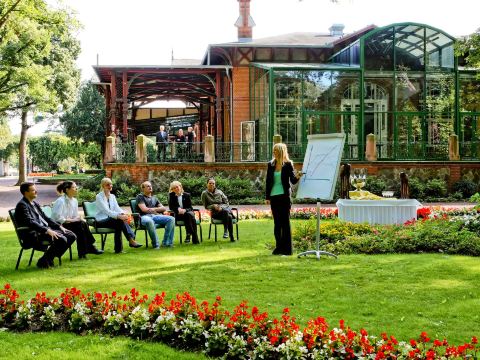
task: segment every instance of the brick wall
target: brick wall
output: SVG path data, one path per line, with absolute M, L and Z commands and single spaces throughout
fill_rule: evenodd
M 241 142 L 241 136 L 240 131 L 241 127 L 241 122 L 250 120 L 249 90 L 249 67 L 234 67 L 232 71 L 233 89 L 233 124 L 234 142 Z

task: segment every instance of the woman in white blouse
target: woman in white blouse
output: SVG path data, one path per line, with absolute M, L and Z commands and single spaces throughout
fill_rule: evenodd
M 111 193 L 113 185 L 110 178 L 103 178 L 101 181 L 101 187 L 102 191 L 96 195 L 96 205 L 97 211 L 96 216 L 97 226 L 111 228 L 115 229 L 114 241 L 115 245 L 115 253 L 123 253 L 123 246 L 121 238 L 122 231 L 129 243 L 129 247 L 138 248 L 142 246 L 135 241 L 135 235 L 128 223 L 130 216 L 123 211 L 118 204 L 115 195 Z
M 77 250 L 79 259 L 86 258 L 86 254 L 102 254 L 104 251 L 97 249 L 94 245 L 95 239 L 91 233 L 88 226 L 85 221 L 82 220 L 78 212 L 78 202 L 75 197 L 77 194 L 77 185 L 71 181 L 64 181 L 57 186 L 57 191 L 61 196 L 54 202 L 52 212 L 52 219 L 66 228 L 72 231 L 77 237 Z

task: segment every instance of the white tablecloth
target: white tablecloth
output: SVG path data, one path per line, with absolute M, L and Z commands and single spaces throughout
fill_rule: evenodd
M 416 211 L 418 206 L 422 206 L 423 205 L 414 199 L 370 200 L 355 200 L 339 199 L 336 204 L 338 209 L 338 215 L 339 219 L 355 223 L 362 223 L 366 222 L 372 224 L 402 224 L 417 217 Z

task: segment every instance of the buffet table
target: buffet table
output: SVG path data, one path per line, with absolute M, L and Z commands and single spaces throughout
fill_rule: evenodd
M 339 199 L 336 204 L 338 209 L 338 215 L 339 219 L 355 223 L 384 224 L 402 224 L 413 219 L 417 219 L 417 207 L 423 205 L 414 199 L 399 199 L 371 200 L 355 200 Z

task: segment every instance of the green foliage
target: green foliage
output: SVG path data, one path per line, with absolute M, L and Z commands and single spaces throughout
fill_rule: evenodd
M 467 180 L 460 180 L 453 185 L 453 191 L 456 192 L 460 192 L 462 196 L 463 199 L 469 198 L 476 193 L 478 187 L 477 186 L 473 181 Z
M 129 206 L 129 201 L 131 198 L 135 198 L 139 193 L 140 191 L 138 186 L 135 186 L 129 185 L 125 183 L 114 183 L 116 187 L 115 192 L 119 205 L 124 206 Z
M 75 163 L 71 166 L 84 166 L 86 162 L 90 166 L 96 166 L 98 162 L 101 158 L 99 145 L 92 143 L 85 144 L 80 141 L 74 141 L 62 135 L 43 135 L 45 136 L 29 138 L 28 147 L 33 165 L 38 166 L 41 170 L 46 171 L 55 170 L 59 162 L 69 157 L 73 159 Z
M 322 223 L 320 232 L 322 249 L 338 254 L 350 254 L 357 253 L 372 254 L 405 253 L 439 252 L 453 254 L 480 256 L 480 240 L 477 232 L 464 226 L 462 222 L 441 219 L 437 220 L 420 221 L 410 225 L 390 226 L 371 226 L 367 224 L 356 224 L 346 223 L 338 220 Z M 293 233 L 294 244 L 297 249 L 304 250 L 311 248 L 315 245 L 315 226 L 313 221 L 298 226 Z
M 77 195 L 77 199 L 80 206 L 84 201 L 87 201 L 92 202 L 90 201 L 95 201 L 97 192 L 89 190 L 85 188 L 80 188 L 78 191 Z
M 480 68 L 480 30 L 476 30 L 478 31 L 469 36 L 464 40 L 457 41 L 455 45 L 455 49 L 456 55 L 465 56 L 465 59 L 468 65 L 473 68 Z
M 424 195 L 425 188 L 425 184 L 424 182 L 417 178 L 410 178 L 409 180 L 409 184 L 410 198 L 419 199 L 423 199 Z
M 74 106 L 69 110 L 60 118 L 60 122 L 64 127 L 67 136 L 77 139 L 82 139 L 86 142 L 94 142 L 98 144 L 103 144 L 105 137 L 105 101 L 95 86 L 89 81 L 82 84 L 78 98 Z
M 480 193 L 476 192 L 478 193 L 476 193 L 469 198 L 469 202 L 475 203 L 473 202 L 479 203 L 480 201 Z
M 65 173 L 67 173 L 71 172 L 76 163 L 74 159 L 70 157 L 67 158 L 62 160 L 61 160 L 57 163 L 58 171 Z
M 371 176 L 373 177 L 368 177 L 366 182 L 365 189 L 372 193 L 377 195 L 382 196 L 382 191 L 388 190 L 387 189 L 387 185 L 385 181 L 380 177 L 375 177 Z
M 429 197 L 438 198 L 443 197 L 447 195 L 447 185 L 445 181 L 446 180 L 438 179 L 432 179 L 428 181 L 427 182 L 424 189 L 424 193 L 425 197 Z
M 95 175 L 90 177 L 86 180 L 82 182 L 82 188 L 86 190 L 93 191 L 91 192 L 98 193 L 100 190 L 100 183 L 101 181 L 106 175 L 105 171 L 102 170 L 102 171 Z

